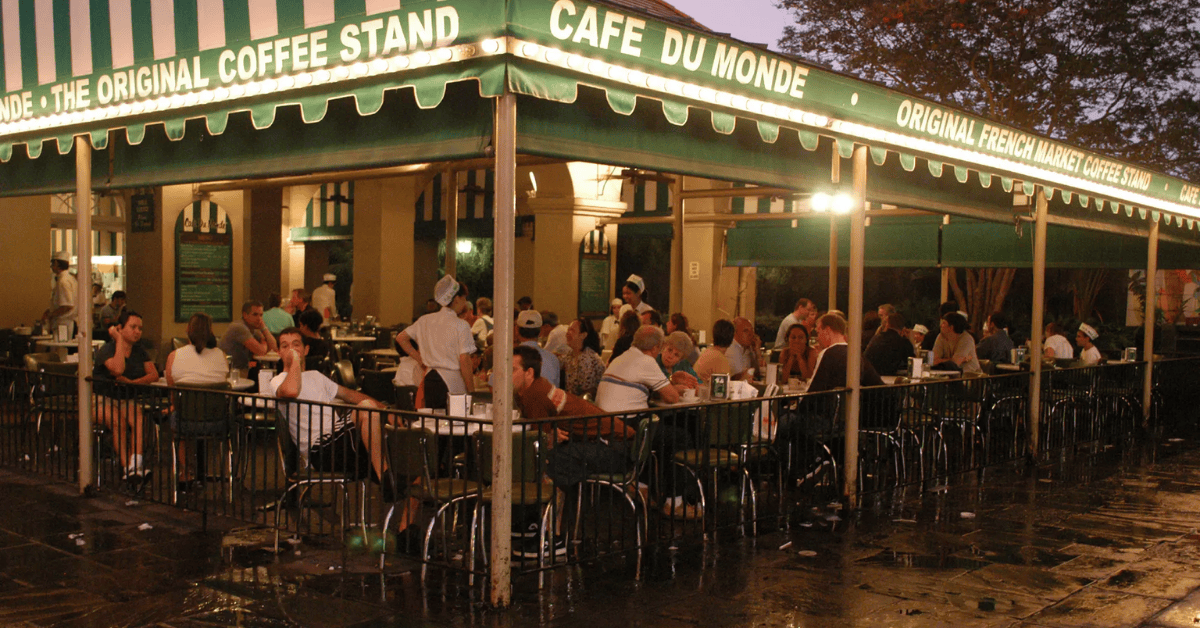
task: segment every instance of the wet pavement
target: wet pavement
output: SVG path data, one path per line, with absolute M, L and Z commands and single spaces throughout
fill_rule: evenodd
M 433 571 L 422 581 L 418 564 L 394 556 L 380 575 L 376 556 L 359 549 L 305 539 L 274 555 L 272 531 L 210 517 L 204 530 L 198 514 L 109 494 L 87 499 L 76 497 L 70 484 L 0 469 L 0 626 L 424 626 L 813 626 L 1179 627 L 1200 625 L 1200 450 L 1183 441 L 1077 458 L 1053 467 L 996 469 L 965 477 L 941 490 L 872 496 L 857 513 L 847 514 L 834 505 L 800 512 L 790 530 L 767 533 L 753 539 L 731 537 L 703 545 L 659 549 L 645 558 L 643 579 L 634 578 L 634 560 L 558 569 L 544 577 L 526 576 L 514 582 L 514 608 L 501 612 L 487 609 L 482 591 L 457 575 Z

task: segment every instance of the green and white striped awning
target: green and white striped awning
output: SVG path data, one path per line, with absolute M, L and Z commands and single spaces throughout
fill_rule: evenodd
M 332 240 L 348 240 L 353 238 L 353 219 L 354 181 L 323 184 L 309 201 L 305 211 L 305 226 L 291 229 L 290 238 L 293 242 Z
M 625 214 L 631 217 L 653 215 L 671 215 L 672 209 L 671 185 L 665 182 L 635 178 L 623 180 L 621 200 L 626 203 L 627 207 Z

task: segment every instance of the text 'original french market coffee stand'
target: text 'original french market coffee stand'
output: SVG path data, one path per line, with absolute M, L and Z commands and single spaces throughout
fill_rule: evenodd
M 494 168 L 495 311 L 512 311 L 518 164 L 578 161 L 673 173 L 671 312 L 683 304 L 684 221 L 725 227 L 731 259 L 754 241 L 763 256 L 787 257 L 805 245 L 827 247 L 833 268 L 843 256 L 850 269 L 849 372 L 859 371 L 863 278 L 868 218 L 884 238 L 890 217 L 917 210 L 1012 226 L 1013 219 L 1033 221 L 1034 304 L 1042 303 L 1049 225 L 1094 231 L 1102 238 L 1136 239 L 1149 275 L 1155 272 L 1159 247 L 1197 245 L 1200 187 L 823 69 L 706 31 L 654 8 L 567 0 L 341 0 L 141 3 L 76 0 L 69 3 L 5 1 L 2 8 L 5 94 L 0 102 L 0 190 L 8 197 L 75 191 L 76 198 L 177 184 L 246 179 L 209 187 L 212 191 L 253 187 L 253 180 L 349 170 L 344 179 L 426 175 L 454 167 Z M 836 242 L 804 242 L 793 221 L 812 222 L 814 192 L 849 192 L 846 209 L 849 234 L 849 256 L 838 254 Z M 792 199 L 791 213 L 684 214 L 686 199 L 775 196 Z M 853 503 L 859 384 L 853 376 L 846 416 L 846 487 Z M 506 524 L 495 524 L 492 600 L 508 602 Z M 80 488 L 92 481 L 90 408 L 80 403 Z M 499 424 L 511 417 L 511 372 L 497 369 L 494 402 Z M 494 486 L 509 487 L 508 442 L 496 440 Z M 496 317 L 496 355 L 512 353 L 512 317 Z M 90 237 L 79 237 L 78 274 L 91 275 Z M 684 190 L 681 174 L 715 180 L 710 189 Z M 498 487 L 492 517 L 502 523 L 511 516 Z M 1040 363 L 1034 362 L 1030 405 L 1038 404 Z M 1041 307 L 1033 311 L 1033 345 L 1041 346 Z M 91 233 L 91 214 L 78 211 L 77 234 Z M 80 400 L 90 398 L 90 383 L 79 379 Z M 88 281 L 81 281 L 79 303 L 87 302 Z M 234 266 L 233 285 L 250 273 Z M 83 316 L 81 335 L 90 340 L 92 329 Z M 92 372 L 85 351 L 78 372 Z M 1153 339 L 1152 319 L 1146 326 L 1146 349 Z

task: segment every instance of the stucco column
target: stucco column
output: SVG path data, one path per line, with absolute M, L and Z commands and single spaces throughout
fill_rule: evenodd
M 597 219 L 619 217 L 626 207 L 623 202 L 562 197 L 540 197 L 527 199 L 527 207 L 535 217 L 535 229 L 533 246 L 532 295 L 536 309 L 554 311 L 561 321 L 573 319 L 577 314 L 579 293 L 579 245 L 586 234 L 595 229 Z
M 382 324 L 391 325 L 400 322 L 411 323 L 414 309 L 414 237 L 415 203 L 418 192 L 415 177 L 359 181 L 355 188 L 354 244 L 354 315 L 360 319 L 367 315 L 375 315 Z

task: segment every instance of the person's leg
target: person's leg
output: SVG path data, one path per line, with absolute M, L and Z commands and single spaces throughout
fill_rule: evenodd
M 370 461 L 371 467 L 375 472 L 376 476 L 382 480 L 388 468 L 387 461 L 383 458 L 382 447 L 383 436 L 380 413 L 372 410 L 373 406 L 368 402 L 364 402 L 364 408 L 353 412 L 352 417 Z
M 129 462 L 127 455 L 126 440 L 123 433 L 124 422 L 119 419 L 118 400 L 100 395 L 96 396 L 95 415 L 96 423 L 111 430 L 114 448 L 122 469 L 126 468 Z

